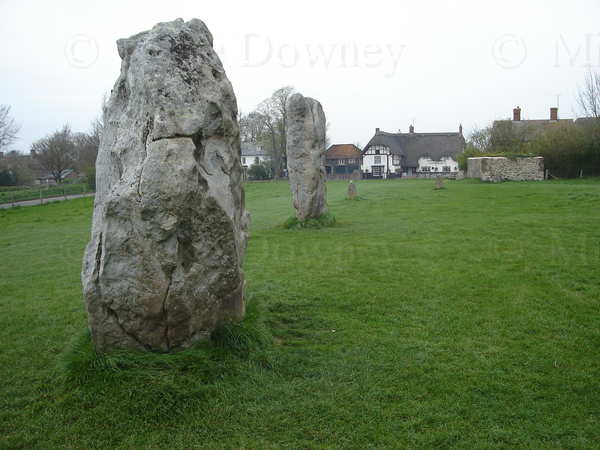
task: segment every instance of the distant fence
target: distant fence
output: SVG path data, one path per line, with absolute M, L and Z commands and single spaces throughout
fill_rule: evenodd
M 40 205 L 46 200 L 72 196 L 77 195 L 90 194 L 95 193 L 85 184 L 63 184 L 61 185 L 47 185 L 25 186 L 4 187 L 0 188 L 0 205 L 5 205 L 10 204 L 15 205 L 21 202 L 28 201 L 39 201 Z

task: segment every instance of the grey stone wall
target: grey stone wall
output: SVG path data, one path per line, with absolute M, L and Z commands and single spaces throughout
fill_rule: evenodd
M 515 158 L 499 157 L 477 157 L 468 159 L 468 164 L 467 177 L 472 178 L 480 178 L 481 180 L 494 182 L 505 181 L 539 181 L 544 180 L 544 157 L 519 157 Z

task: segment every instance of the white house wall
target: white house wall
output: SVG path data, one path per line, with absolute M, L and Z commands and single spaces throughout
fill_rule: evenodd
M 242 165 L 246 167 L 249 167 L 257 163 L 256 159 L 258 158 L 258 163 L 266 163 L 271 159 L 267 156 L 261 155 L 259 156 L 242 156 Z
M 371 147 L 363 156 L 361 168 L 362 172 L 365 173 L 372 174 L 372 166 L 382 166 L 383 176 L 384 178 L 389 173 L 395 173 L 401 169 L 400 163 L 401 162 L 397 161 L 398 165 L 394 165 L 394 157 L 388 150 L 387 152 L 381 149 L 379 155 L 374 154 L 374 152 Z M 376 162 L 376 157 L 380 157 L 380 162 Z
M 431 158 L 421 157 L 418 161 L 418 172 L 445 172 L 443 167 L 449 167 L 451 172 L 458 172 L 458 162 L 450 157 L 444 157 L 439 160 L 432 160 Z M 428 168 L 431 170 L 426 170 Z

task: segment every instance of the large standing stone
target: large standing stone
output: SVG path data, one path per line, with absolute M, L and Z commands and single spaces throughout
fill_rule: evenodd
M 196 19 L 186 22 L 179 20 L 157 24 L 151 30 L 118 41 L 117 46 L 123 63 L 104 115 L 105 125 L 96 166 L 97 188 L 91 238 L 85 253 L 82 280 L 91 333 L 97 349 L 102 351 L 119 348 L 158 351 L 180 350 L 207 338 L 217 325 L 225 321 L 242 319 L 244 312 L 244 279 L 242 265 L 246 245 L 248 217 L 245 211 L 236 98 L 219 59 L 212 47 L 212 36 L 204 23 Z
M 293 198 L 293 202 L 297 212 L 297 217 L 300 221 L 321 216 L 327 212 L 326 193 L 326 174 L 324 164 L 325 157 L 326 119 L 320 103 L 312 98 L 305 97 L 297 93 L 289 97 L 286 105 L 287 117 L 286 135 L 287 161 L 288 172 Z

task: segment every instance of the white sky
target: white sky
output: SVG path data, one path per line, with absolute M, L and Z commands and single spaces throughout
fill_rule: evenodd
M 75 131 L 84 131 L 99 113 L 102 94 L 111 90 L 121 68 L 115 41 L 152 27 L 156 22 L 197 17 L 205 22 L 214 35 L 215 45 L 236 92 L 240 110 L 248 112 L 277 88 L 287 84 L 320 101 L 331 124 L 332 143 L 368 142 L 376 127 L 388 131 L 407 130 L 413 120 L 417 131 L 454 131 L 462 121 L 466 133 L 497 118 L 508 118 L 514 106 L 522 106 L 524 118 L 546 118 L 560 95 L 560 118 L 575 117 L 577 110 L 575 96 L 589 66 L 600 71 L 600 4 L 599 0 L 441 1 L 312 1 L 294 2 L 253 0 L 245 2 L 221 1 L 68 1 L 0 0 L 0 104 L 9 104 L 22 129 L 15 148 L 27 152 L 32 142 L 69 122 Z

